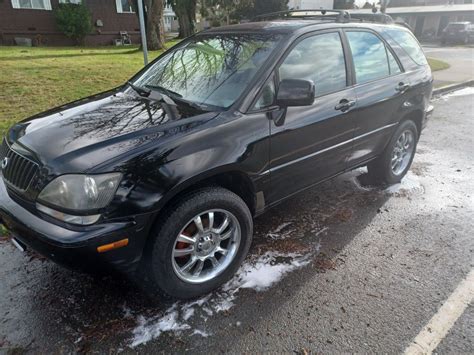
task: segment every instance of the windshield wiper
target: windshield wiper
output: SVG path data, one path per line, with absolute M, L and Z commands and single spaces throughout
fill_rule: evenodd
M 181 117 L 177 109 L 177 105 L 173 99 L 167 95 L 156 90 L 151 89 L 147 89 L 136 85 L 128 81 L 127 84 L 136 92 L 142 97 L 159 102 L 163 104 L 162 106 L 166 113 L 170 116 L 172 120 L 178 119 Z
M 141 96 L 144 97 L 148 97 L 151 91 L 152 90 L 148 90 L 139 86 L 135 85 L 129 81 L 126 83 L 136 92 Z
M 199 110 L 204 111 L 209 111 L 209 109 L 206 105 L 191 101 L 184 99 L 182 95 L 174 91 L 168 89 L 164 87 L 157 85 L 146 85 L 145 84 L 146 88 L 155 89 L 160 91 L 164 91 L 167 95 L 175 97 L 174 98 L 174 100 L 176 100 L 185 104 L 186 105 Z
M 157 85 L 145 85 L 146 88 L 155 89 L 160 91 L 164 91 L 167 95 L 173 95 L 173 96 L 181 98 L 182 96 L 182 95 L 174 91 L 168 89 L 164 87 Z

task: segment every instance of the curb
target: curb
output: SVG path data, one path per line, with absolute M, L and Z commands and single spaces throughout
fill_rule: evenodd
M 470 80 L 463 82 L 449 85 L 434 89 L 432 93 L 432 96 L 436 96 L 452 91 L 462 88 L 467 87 L 474 86 L 474 80 Z

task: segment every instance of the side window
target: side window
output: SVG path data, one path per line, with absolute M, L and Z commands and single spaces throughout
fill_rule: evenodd
M 390 75 L 395 75 L 401 73 L 402 71 L 398 63 L 392 53 L 387 49 L 388 60 L 389 64 Z
M 354 63 L 357 84 L 363 83 L 388 76 L 390 73 L 385 46 L 383 42 L 375 35 L 369 32 L 357 31 L 348 31 L 347 36 L 350 46 Z
M 425 56 L 418 42 L 412 34 L 406 30 L 402 29 L 391 28 L 387 28 L 384 32 L 388 34 L 401 48 L 411 57 L 413 61 L 419 65 L 427 65 L 427 61 Z
M 258 110 L 266 108 L 270 106 L 274 103 L 276 90 L 275 89 L 274 79 L 272 75 L 272 78 L 267 82 L 263 88 L 257 101 L 254 106 L 254 110 Z
M 299 79 L 312 80 L 316 88 L 316 96 L 320 96 L 332 92 L 340 90 L 346 87 L 346 69 L 343 49 L 339 33 L 327 33 L 309 37 L 301 41 L 293 48 L 279 68 L 279 72 L 280 80 L 287 79 Z

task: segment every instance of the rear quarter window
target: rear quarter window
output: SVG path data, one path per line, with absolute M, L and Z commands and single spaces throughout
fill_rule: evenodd
M 388 36 L 400 46 L 416 64 L 421 65 L 428 65 L 426 58 L 422 49 L 415 37 L 408 30 L 395 28 L 385 28 L 383 31 L 384 34 Z

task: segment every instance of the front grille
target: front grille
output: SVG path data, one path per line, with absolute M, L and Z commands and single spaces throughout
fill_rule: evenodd
M 8 146 L 4 139 L 0 152 L 0 162 L 2 169 L 2 174 L 5 181 L 11 186 L 18 190 L 22 191 L 26 191 L 31 181 L 38 171 L 38 165 L 26 158 L 20 155 L 8 147 Z

